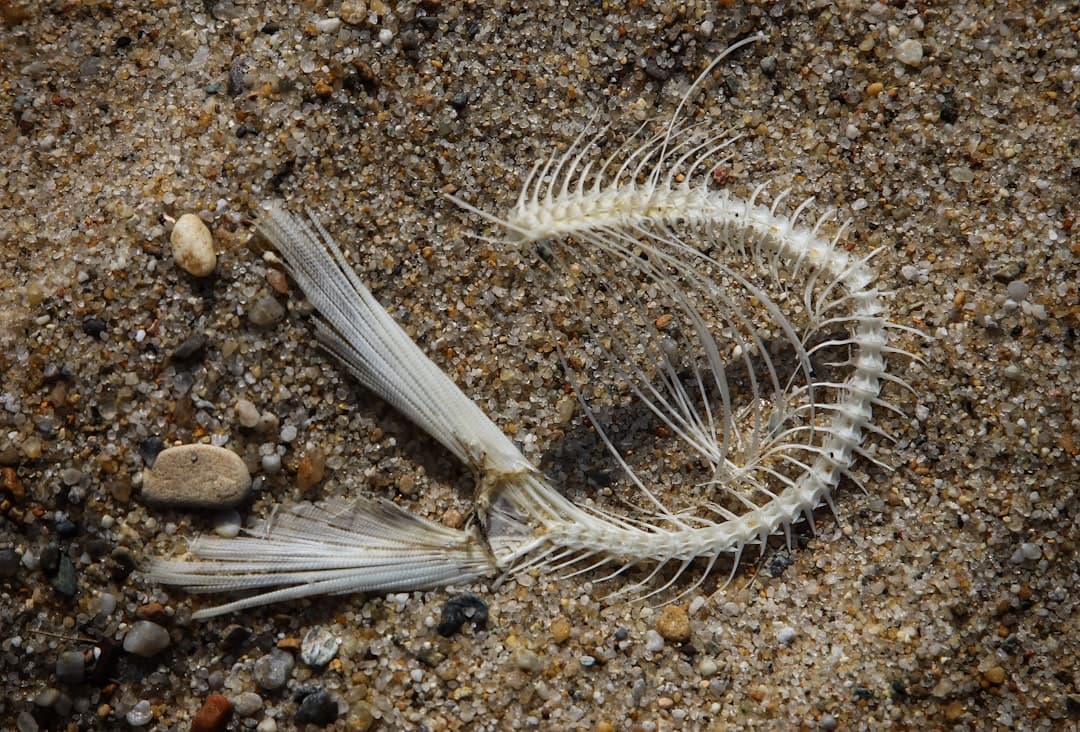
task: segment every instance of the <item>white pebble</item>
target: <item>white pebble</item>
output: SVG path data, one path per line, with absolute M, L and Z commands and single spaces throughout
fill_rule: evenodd
M 698 672 L 704 677 L 709 677 L 715 674 L 718 668 L 717 664 L 714 658 L 710 656 L 706 656 L 698 662 Z
M 224 538 L 234 538 L 239 535 L 241 527 L 241 517 L 238 511 L 232 509 L 219 512 L 214 516 L 214 533 Z
M 923 56 L 923 49 L 921 44 L 918 40 L 912 39 L 907 39 L 899 44 L 896 48 L 896 59 L 907 66 L 917 66 L 922 62 Z
M 256 406 L 250 401 L 246 399 L 238 399 L 234 405 L 234 409 L 237 419 L 241 426 L 250 429 L 255 427 L 258 423 L 260 415 Z
M 1026 300 L 1030 292 L 1030 286 L 1025 282 L 1021 280 L 1013 280 L 1008 284 L 1006 294 L 1008 298 L 1018 303 Z
M 280 430 L 280 440 L 285 443 L 290 443 L 296 439 L 298 430 L 295 426 L 287 424 Z
M 129 725 L 133 727 L 140 727 L 149 723 L 153 718 L 153 713 L 149 701 L 145 700 L 141 700 L 134 705 L 126 715 L 126 719 Z
M 141 620 L 136 622 L 126 634 L 123 641 L 123 649 L 127 652 L 145 658 L 150 658 L 164 650 L 169 645 L 171 640 L 168 631 L 161 626 L 150 621 Z
M 393 33 L 389 28 L 384 28 L 379 31 L 378 38 L 379 42 L 385 46 L 389 45 L 393 38 Z
M 195 277 L 205 277 L 213 272 L 216 266 L 216 255 L 212 235 L 208 228 L 196 214 L 184 214 L 175 223 L 170 238 L 173 258 L 182 269 Z
M 654 653 L 662 650 L 665 644 L 664 638 L 655 630 L 651 629 L 646 632 L 646 642 L 645 647 L 648 652 Z
M 282 465 L 281 456 L 275 453 L 266 455 L 261 458 L 261 465 L 263 472 L 269 475 L 276 475 L 281 469 Z
M 320 20 L 315 23 L 316 28 L 322 33 L 335 33 L 340 29 L 342 22 L 340 18 L 333 17 Z
M 789 626 L 782 627 L 777 635 L 777 640 L 784 645 L 788 645 L 792 643 L 796 637 L 796 633 L 795 629 Z

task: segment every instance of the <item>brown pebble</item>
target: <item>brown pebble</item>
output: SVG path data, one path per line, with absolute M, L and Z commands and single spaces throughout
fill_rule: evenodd
M 983 677 L 990 685 L 1000 685 L 1004 682 L 1006 673 L 1004 668 L 1000 666 L 996 666 L 983 673 Z
M 444 513 L 441 520 L 444 525 L 450 528 L 457 529 L 461 528 L 464 523 L 464 518 L 460 511 L 451 508 Z
M 880 82 L 874 82 L 867 85 L 865 92 L 868 97 L 875 97 L 879 94 L 884 90 L 884 85 Z
M 287 294 L 289 289 L 287 277 L 283 271 L 277 268 L 271 267 L 266 271 L 266 278 L 267 282 L 274 291 L 279 294 Z
M 946 707 L 944 713 L 946 720 L 951 721 L 955 721 L 963 715 L 964 711 L 963 703 L 958 698 L 949 703 Z
M 311 450 L 303 456 L 297 468 L 296 483 L 298 488 L 302 491 L 307 491 L 322 481 L 325 475 L 325 456 L 320 450 Z
M 136 610 L 136 615 L 139 619 L 152 621 L 158 623 L 160 623 L 166 620 L 165 606 L 161 603 L 157 602 L 151 602 L 140 606 Z
M 553 641 L 557 644 L 561 644 L 565 642 L 569 639 L 571 632 L 571 625 L 565 618 L 557 618 L 551 622 L 551 633 Z
M 6 467 L 2 471 L 2 478 L 0 478 L 0 487 L 9 494 L 15 503 L 20 503 L 25 497 L 25 489 L 14 468 Z
M 690 624 L 686 609 L 680 605 L 669 605 L 664 608 L 656 622 L 656 630 L 666 641 L 683 642 L 690 640 Z
M 299 638 L 293 637 L 288 637 L 280 639 L 276 644 L 276 647 L 283 650 L 292 651 L 299 651 L 301 647 L 301 642 Z
M 193 719 L 190 729 L 191 732 L 223 732 L 227 727 L 233 712 L 233 706 L 226 697 L 220 694 L 212 694 L 206 700 Z
M 251 478 L 243 459 L 234 452 L 221 447 L 203 444 L 191 444 L 168 448 L 159 454 L 152 467 L 143 471 L 142 500 L 155 505 L 174 507 L 230 507 L 241 503 L 250 492 Z

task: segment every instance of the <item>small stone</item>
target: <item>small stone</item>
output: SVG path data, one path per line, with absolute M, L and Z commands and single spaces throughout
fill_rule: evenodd
M 656 630 L 665 640 L 675 642 L 684 642 L 690 640 L 690 625 L 688 616 L 684 607 L 680 605 L 669 605 L 664 608 L 656 622 Z
M 488 617 L 487 605 L 480 598 L 470 594 L 464 594 L 449 599 L 442 608 L 440 621 L 437 628 L 438 633 L 446 638 L 455 635 L 466 623 L 471 624 L 474 630 L 481 630 L 486 628 Z
M 296 439 L 298 432 L 297 428 L 293 425 L 287 424 L 281 428 L 279 435 L 280 440 L 284 443 L 290 443 Z
M 225 732 L 233 712 L 233 706 L 227 698 L 220 694 L 211 694 L 202 705 L 194 717 L 190 727 L 190 732 Z
M 1006 671 L 1002 666 L 995 666 L 984 672 L 983 675 L 984 680 L 989 684 L 995 686 L 1000 685 L 1005 681 Z
M 535 672 L 540 669 L 540 659 L 538 655 L 529 649 L 522 647 L 518 647 L 511 653 L 511 660 L 516 667 L 522 670 L 530 672 Z
M 963 184 L 967 184 L 974 181 L 974 174 L 970 167 L 966 166 L 953 166 L 949 168 L 949 176 L 952 181 Z
M 830 714 L 825 714 L 819 722 L 819 728 L 827 732 L 835 730 L 838 724 L 836 717 Z
M 283 688 L 287 683 L 295 664 L 294 658 L 289 652 L 274 648 L 269 654 L 263 656 L 256 661 L 253 668 L 253 677 L 260 688 L 271 691 Z
M 350 705 L 348 720 L 349 724 L 349 729 L 355 732 L 366 732 L 374 726 L 375 722 L 374 714 L 371 705 L 365 701 L 359 701 Z
M 21 563 L 21 557 L 16 550 L 9 548 L 0 550 L 0 577 L 13 577 L 17 575 L 20 569 Z
M 55 671 L 57 679 L 62 683 L 72 685 L 81 684 L 85 677 L 85 656 L 83 652 L 79 651 L 64 651 L 59 654 L 57 658 Z
M 261 467 L 264 473 L 268 475 L 275 475 L 280 472 L 282 465 L 281 456 L 275 453 L 274 453 L 261 457 Z
M 242 520 L 239 512 L 233 509 L 228 509 L 216 513 L 213 520 L 213 530 L 215 534 L 224 538 L 234 538 L 240 534 Z
M 646 637 L 645 650 L 651 653 L 656 653 L 663 649 L 665 645 L 665 639 L 655 630 L 651 629 L 646 632 Z
M 947 721 L 954 722 L 964 715 L 964 709 L 963 702 L 959 699 L 955 699 L 946 706 L 944 714 Z
M 51 708 L 60 698 L 61 694 L 60 690 L 54 687 L 50 687 L 40 692 L 32 699 L 35 706 L 43 708 Z
M 129 725 L 133 727 L 139 727 L 144 726 L 153 720 L 153 711 L 149 701 L 145 700 L 140 700 L 129 710 L 125 718 Z
M 880 82 L 872 82 L 866 86 L 865 91 L 866 96 L 870 98 L 876 98 L 884 89 L 884 85 Z
M 170 356 L 171 360 L 176 361 L 190 361 L 203 354 L 208 341 L 208 336 L 200 331 L 189 336 L 178 346 L 173 351 Z
M 353 25 L 358 25 L 366 23 L 368 14 L 368 5 L 366 0 L 343 0 L 339 12 L 341 19 L 346 23 Z
M 777 634 L 777 638 L 778 642 L 784 645 L 790 645 L 794 640 L 796 636 L 796 630 L 790 626 L 782 627 Z
M 1007 285 L 1006 296 L 1010 299 L 1016 302 L 1021 302 L 1027 299 L 1030 292 L 1030 286 L 1025 282 L 1021 280 L 1013 280 Z
M 149 503 L 167 507 L 232 507 L 243 501 L 248 495 L 251 485 L 250 475 L 243 460 L 235 453 L 224 448 L 202 444 L 193 444 L 168 448 L 159 454 L 152 467 L 143 471 L 142 498 Z
M 698 672 L 704 677 L 712 677 L 717 671 L 718 667 L 714 658 L 710 656 L 704 656 L 698 663 Z
M 342 24 L 342 19 L 332 17 L 330 18 L 321 19 L 315 22 L 315 27 L 319 32 L 328 34 L 335 33 L 339 30 Z
M 173 258 L 182 269 L 196 277 L 205 277 L 212 273 L 216 266 L 216 255 L 211 233 L 198 215 L 188 213 L 181 216 L 174 224 L 170 239 Z
M 87 317 L 82 324 L 82 329 L 85 334 L 93 338 L 98 339 L 104 332 L 107 328 L 107 324 L 102 319 L 95 317 Z
M 301 459 L 297 469 L 296 480 L 297 488 L 301 491 L 308 491 L 324 479 L 325 473 L 325 455 L 319 450 L 310 450 Z
M 145 658 L 153 657 L 168 647 L 171 641 L 168 631 L 156 623 L 145 620 L 139 620 L 129 629 L 123 640 L 123 649 L 127 652 Z
M 277 294 L 286 294 L 289 290 L 288 280 L 284 272 L 278 268 L 272 267 L 266 271 L 266 281 Z
M 277 299 L 271 295 L 266 293 L 256 296 L 248 306 L 248 319 L 254 325 L 261 328 L 269 328 L 275 326 L 283 320 L 286 313 L 285 309 Z
M 921 44 L 918 40 L 912 39 L 908 39 L 901 42 L 896 48 L 896 59 L 906 65 L 915 67 L 922 63 L 923 57 L 923 49 Z
M 34 716 L 29 711 L 21 711 L 16 718 L 15 725 L 16 732 L 37 732 L 40 728 Z
M 305 635 L 301 643 L 301 658 L 305 664 L 312 667 L 319 668 L 326 666 L 336 655 L 341 643 L 340 639 L 328 630 L 324 628 L 311 628 Z
M 234 405 L 234 412 L 241 426 L 249 429 L 253 428 L 257 425 L 259 418 L 259 412 L 254 403 L 246 399 L 238 399 Z
M 145 439 L 140 442 L 138 447 L 140 456 L 147 467 L 152 467 L 158 456 L 164 448 L 163 440 L 158 436 L 154 435 Z
M 135 613 L 137 618 L 141 620 L 146 620 L 160 624 L 166 620 L 167 616 L 164 605 L 159 602 L 150 602 L 137 607 Z
M 318 726 L 324 726 L 336 721 L 338 714 L 338 706 L 336 701 L 325 689 L 318 688 L 312 692 L 306 695 L 300 703 L 295 719 L 300 724 L 314 724 Z
M 567 641 L 571 634 L 571 624 L 564 618 L 557 618 L 551 622 L 551 633 L 552 639 L 555 643 L 560 645 Z
M 256 727 L 256 732 L 277 732 L 278 728 L 275 718 L 269 717 L 262 720 Z
M 772 78 L 776 74 L 777 68 L 777 58 L 773 55 L 769 55 L 762 58 L 759 65 L 763 73 L 768 77 Z
M 25 497 L 25 488 L 15 469 L 11 467 L 4 467 L 0 473 L 0 488 L 11 496 L 12 500 L 19 504 Z M 25 447 L 26 443 L 24 443 L 24 455 L 25 453 Z
M 70 557 L 66 554 L 61 554 L 58 559 L 57 573 L 50 581 L 51 586 L 60 594 L 66 597 L 74 597 L 78 591 L 77 577 L 74 565 Z
M 233 705 L 237 715 L 243 718 L 252 717 L 259 712 L 263 705 L 263 701 L 260 695 L 251 691 L 242 693 L 233 700 Z

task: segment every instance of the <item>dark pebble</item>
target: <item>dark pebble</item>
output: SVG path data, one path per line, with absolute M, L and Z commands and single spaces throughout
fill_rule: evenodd
M 468 96 L 464 93 L 458 93 L 453 95 L 450 104 L 456 111 L 461 112 L 466 108 L 469 102 Z
M 324 726 L 336 721 L 338 714 L 338 706 L 336 701 L 325 689 L 319 688 L 306 695 L 300 703 L 295 719 L 298 723 Z
M 773 577 L 780 577 L 786 569 L 792 564 L 792 558 L 785 552 L 779 552 L 773 556 L 769 563 L 768 570 Z
M 620 641 L 626 640 L 629 636 L 629 629 L 622 627 L 620 627 L 615 630 L 614 635 L 615 640 Z
M 125 547 L 117 547 L 111 552 L 110 556 L 115 564 L 112 574 L 113 579 L 118 582 L 123 582 L 136 568 L 137 562 L 130 550 Z
M 171 355 L 171 359 L 175 361 L 188 361 L 197 357 L 201 357 L 205 350 L 208 340 L 206 333 L 198 332 L 191 335 L 174 350 Z
M 0 550 L 0 577 L 12 577 L 18 575 L 21 559 L 20 555 L 13 549 L 9 548 Z
M 236 624 L 231 624 L 225 628 L 221 636 L 223 644 L 227 649 L 234 650 L 239 648 L 247 642 L 251 637 L 251 630 L 243 626 Z
M 155 435 L 142 440 L 139 444 L 139 452 L 142 459 L 146 466 L 152 468 L 155 461 L 158 455 L 164 448 L 164 443 L 161 437 Z
M 62 683 L 74 685 L 82 683 L 85 677 L 85 655 L 80 651 L 63 651 L 58 655 L 55 670 L 57 679 Z
M 959 109 L 957 101 L 955 97 L 951 95 L 946 95 L 942 101 L 940 106 L 939 113 L 940 120 L 945 123 L 952 124 L 958 120 Z
M 57 521 L 55 527 L 56 532 L 59 537 L 67 539 L 74 537 L 78 532 L 78 528 L 76 524 L 69 519 L 64 518 Z
M 268 35 L 272 35 L 277 33 L 281 27 L 279 23 L 273 22 L 268 22 L 261 27 L 260 32 Z
M 40 566 L 43 572 L 48 576 L 53 576 L 58 571 L 60 554 L 59 546 L 56 544 L 50 544 L 41 552 L 40 559 Z
M 69 598 L 74 597 L 78 590 L 77 579 L 74 565 L 71 559 L 65 554 L 60 554 L 58 570 L 56 576 L 51 579 L 50 583 L 55 590 L 60 594 Z
M 249 86 L 246 76 L 252 65 L 252 59 L 247 56 L 241 56 L 234 59 L 230 67 L 228 78 L 227 89 L 229 96 L 234 97 L 241 95 L 248 90 Z
M 82 329 L 84 333 L 96 339 L 100 337 L 102 333 L 106 330 L 107 324 L 99 318 L 95 317 L 87 317 L 82 324 Z
M 442 608 L 440 621 L 437 630 L 440 635 L 447 637 L 455 635 L 467 623 L 471 624 L 474 630 L 481 630 L 486 628 L 488 617 L 488 609 L 486 603 L 475 595 L 466 594 L 454 597 L 448 600 Z
M 665 82 L 670 78 L 670 72 L 658 65 L 654 59 L 650 59 L 646 61 L 645 72 L 648 77 L 656 81 Z
M 115 39 L 114 44 L 116 49 L 122 49 L 127 47 L 131 45 L 132 41 L 132 37 L 125 35 L 121 35 Z
M 770 55 L 761 59 L 759 65 L 763 73 L 770 78 L 774 77 L 777 71 L 777 60 L 775 56 Z

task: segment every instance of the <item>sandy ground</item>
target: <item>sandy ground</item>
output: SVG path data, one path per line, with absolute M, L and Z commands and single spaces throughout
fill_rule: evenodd
M 302 694 L 320 686 L 338 702 L 337 729 L 1076 729 L 1080 715 L 1077 565 L 1080 398 L 1077 203 L 1080 186 L 1080 16 L 1074 3 L 718 3 L 713 7 L 679 3 L 401 2 L 335 3 L 4 2 L 0 43 L 0 468 L 0 727 L 26 729 L 123 729 L 145 709 L 149 728 L 183 730 L 212 691 L 244 703 L 230 729 L 294 729 Z M 582 415 L 559 408 L 567 390 L 541 304 L 551 283 L 538 273 L 535 252 L 476 241 L 487 225 L 440 197 L 454 189 L 487 210 L 505 210 L 535 160 L 565 147 L 594 115 L 623 138 L 643 119 L 669 116 L 689 81 L 728 43 L 760 30 L 767 38 L 724 62 L 692 104 L 694 114 L 743 135 L 723 179 L 740 196 L 761 183 L 851 215 L 850 247 L 875 256 L 893 320 L 934 336 L 899 340 L 924 363 L 895 359 L 893 369 L 914 388 L 886 393 L 909 416 L 877 416 L 898 441 L 870 440 L 891 472 L 861 461 L 867 495 L 845 480 L 838 494 L 840 521 L 825 512 L 790 557 L 778 548 L 743 567 L 725 590 L 707 585 L 690 604 L 690 641 L 649 644 L 659 610 L 603 599 L 610 587 L 537 578 L 468 588 L 490 605 L 489 629 L 444 639 L 432 628 L 448 593 L 338 598 L 273 607 L 203 624 L 189 618 L 205 600 L 151 586 L 129 572 L 144 556 L 172 554 L 214 522 L 209 514 L 148 508 L 138 498 L 142 453 L 154 442 L 214 441 L 238 452 L 255 471 L 256 493 L 242 514 L 264 516 L 274 503 L 360 492 L 384 495 L 437 520 L 468 513 L 472 478 L 434 443 L 344 376 L 312 341 L 307 306 L 260 258 L 250 223 L 260 201 L 277 197 L 314 211 L 347 248 L 371 289 L 427 351 L 536 461 L 548 464 L 590 433 Z M 344 639 L 338 658 L 322 671 L 298 662 L 285 690 L 258 688 L 253 664 L 276 644 L 290 650 L 313 627 Z M 207 220 L 221 254 L 212 278 L 191 278 L 169 256 L 170 220 L 191 211 Z M 148 660 L 115 649 L 137 618 L 150 617 L 170 630 L 170 647 Z M 241 428 L 234 407 L 244 398 L 297 435 Z M 266 294 L 288 307 L 288 317 L 269 328 L 253 328 L 247 315 Z M 58 680 L 56 661 L 78 651 L 90 657 L 82 683 Z M 185 363 L 169 356 L 192 335 L 206 335 L 205 349 Z M 302 490 L 296 471 L 325 458 L 326 478 Z M 559 470 L 581 485 L 590 465 L 562 464 Z M 280 453 L 285 469 L 268 476 L 262 457 Z

